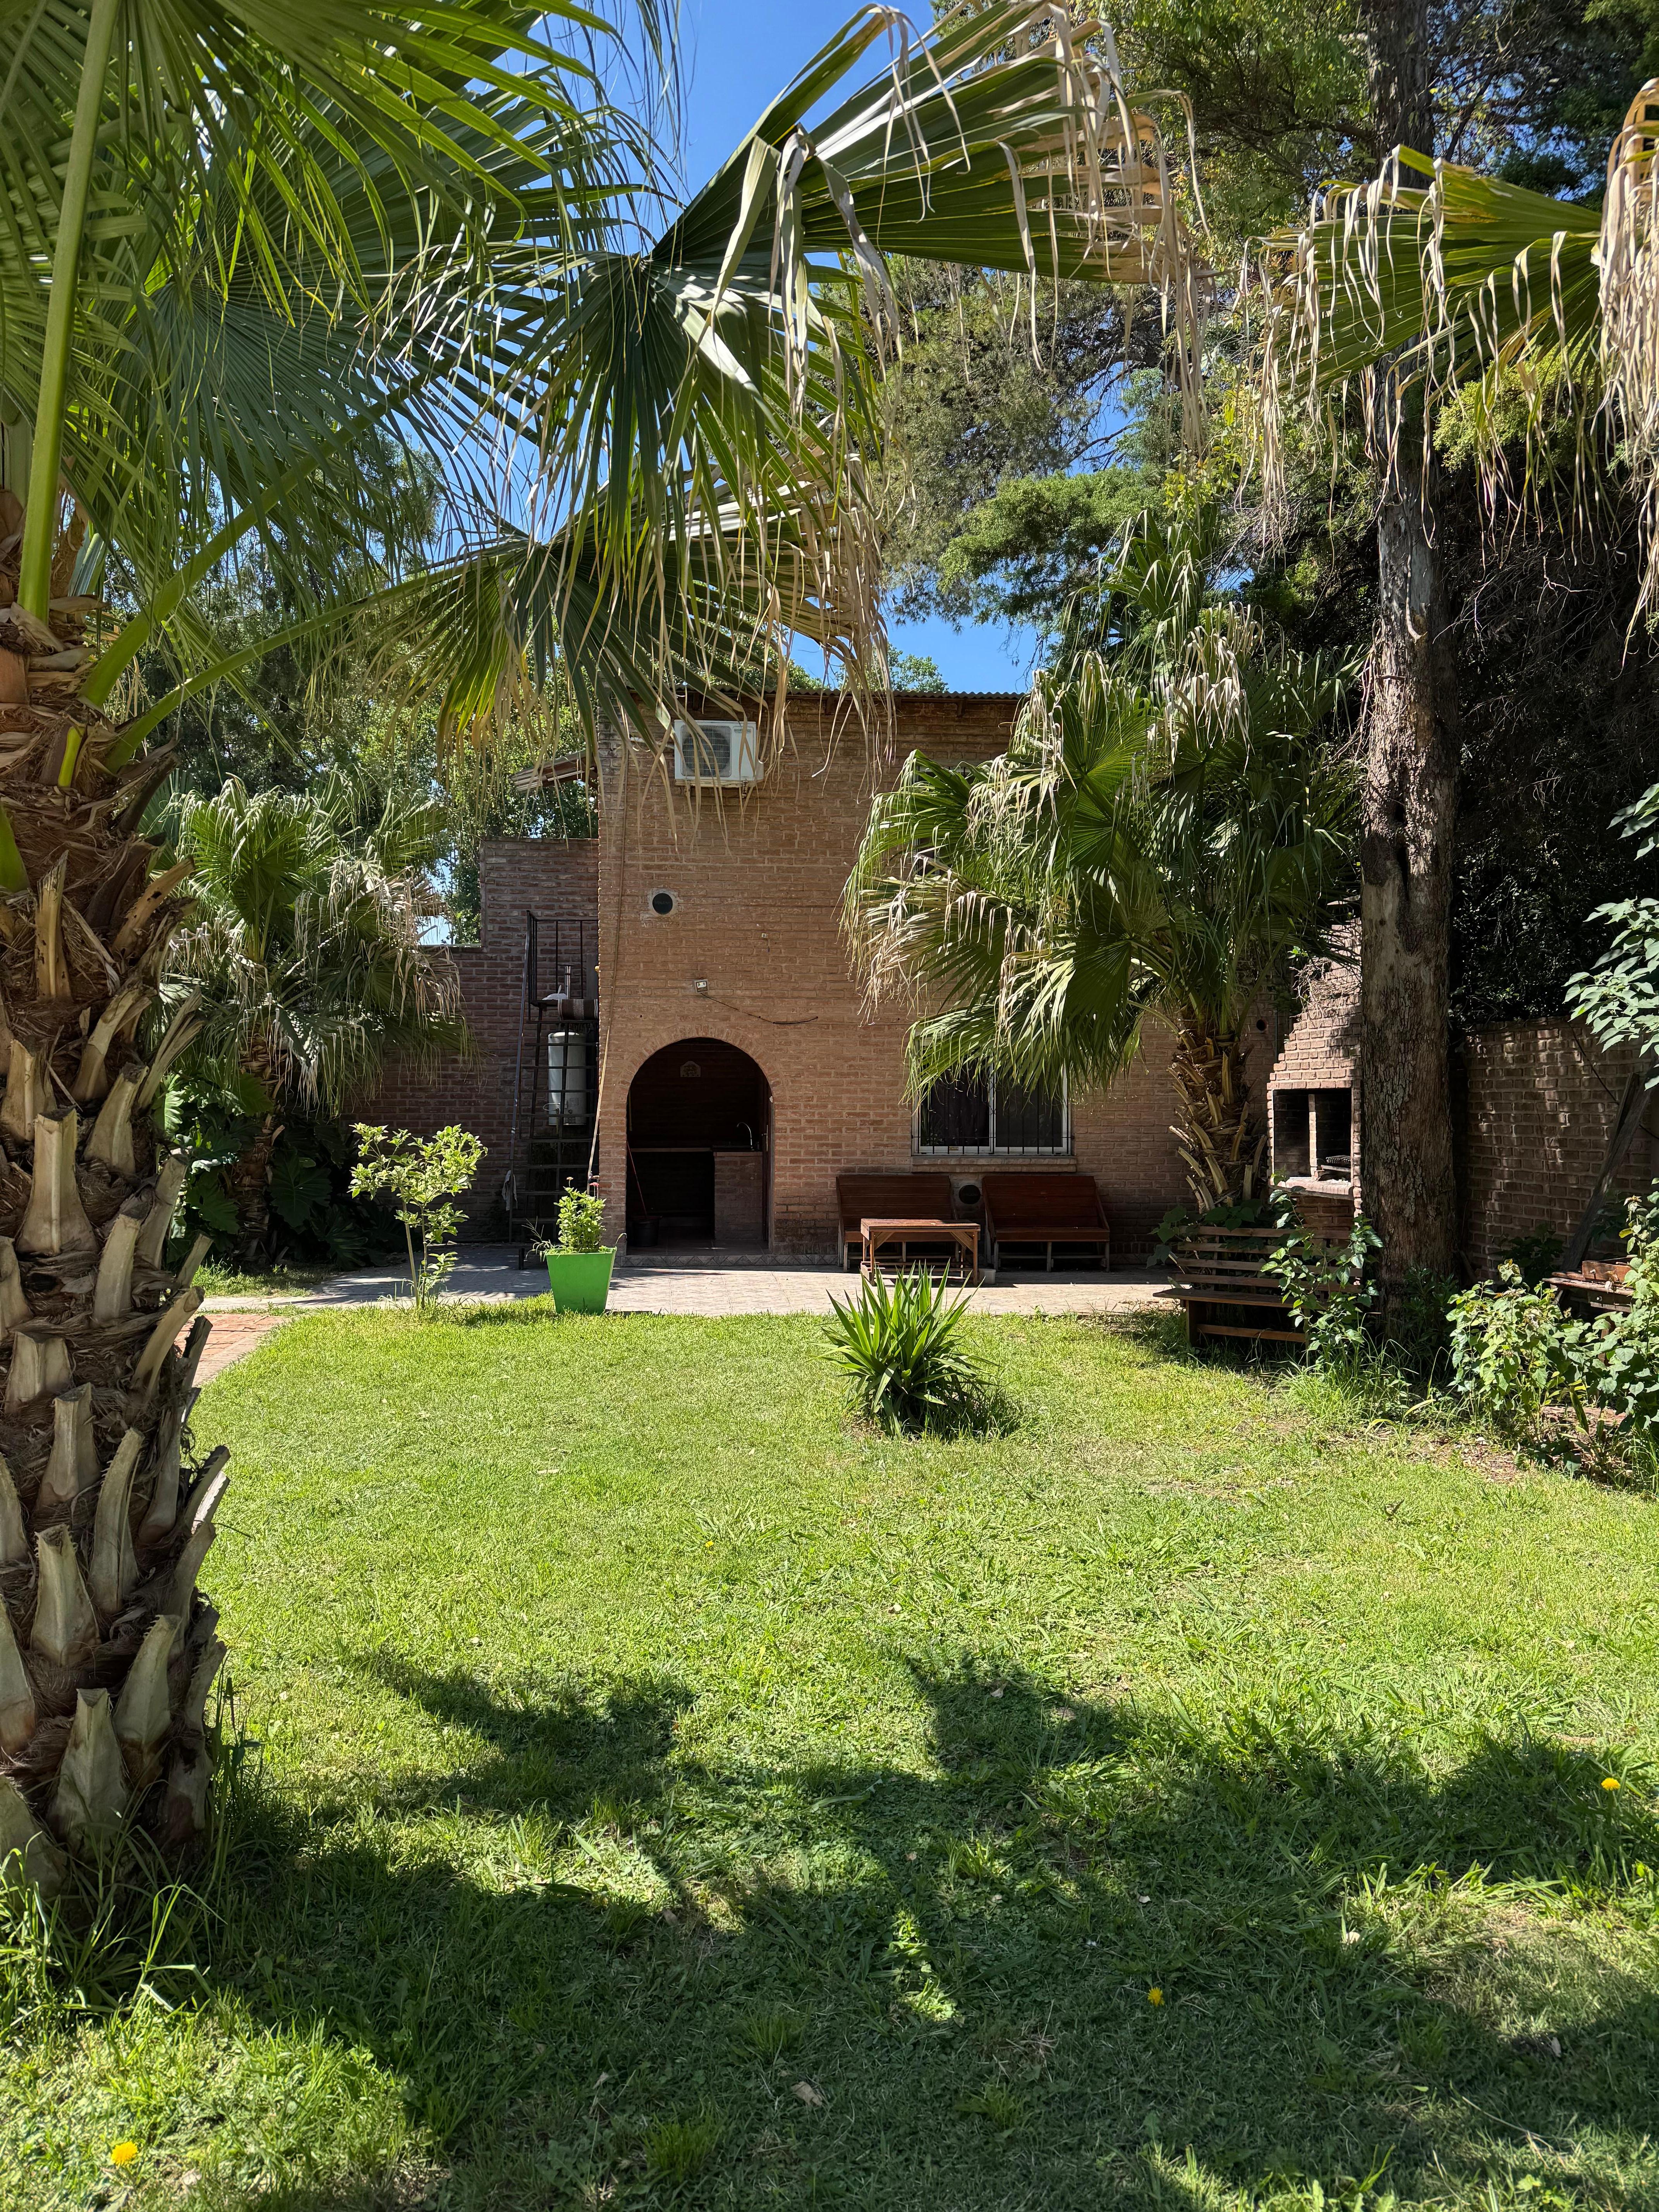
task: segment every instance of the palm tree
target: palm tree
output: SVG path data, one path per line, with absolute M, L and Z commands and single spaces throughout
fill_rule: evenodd
M 611 101 L 586 43 L 602 35 L 574 0 L 532 14 L 501 0 L 403 16 L 368 0 L 312 0 L 249 15 L 210 0 L 183 15 L 155 0 L 58 0 L 11 16 L 0 117 L 0 936 L 7 1192 L 0 1228 L 0 1327 L 8 1356 L 0 1450 L 0 1863 L 15 1851 L 40 1883 L 133 1822 L 185 1844 L 206 1818 L 206 1702 L 224 1649 L 197 1583 L 225 1485 L 222 1452 L 186 1465 L 200 1295 L 162 1260 L 184 1168 L 159 1147 L 148 1110 L 167 1072 L 200 1034 L 203 1009 L 182 1003 L 147 1055 L 134 1048 L 187 905 L 188 858 L 154 873 L 143 810 L 168 771 L 166 748 L 144 750 L 179 699 L 377 593 L 379 624 L 418 643 L 416 679 L 440 685 L 453 726 L 477 719 L 556 654 L 589 722 L 617 713 L 656 727 L 654 701 L 786 657 L 793 628 L 855 655 L 872 639 L 876 574 L 864 509 L 885 251 L 899 247 L 1030 270 L 1180 285 L 1182 252 L 1157 136 L 1059 8 L 1039 25 L 1005 0 L 914 40 L 882 9 L 830 44 L 707 189 L 650 245 L 638 240 L 657 189 L 649 147 Z M 198 589 L 254 549 L 295 623 L 258 645 L 218 648 Z M 389 452 L 437 485 L 442 562 L 412 538 Z M 180 683 L 124 721 L 136 657 L 166 644 Z M 891 29 L 892 66 L 818 118 L 842 78 Z M 663 46 L 644 0 L 647 54 Z
M 234 777 L 212 798 L 188 795 L 177 803 L 177 854 L 193 862 L 194 908 L 170 948 L 167 966 L 173 1001 L 190 996 L 201 1026 L 179 1070 L 233 1088 L 258 1119 L 258 1133 L 229 1174 L 245 1261 L 256 1262 L 269 1231 L 269 1171 L 284 1110 L 321 1109 L 337 1116 L 371 1091 L 389 1053 L 418 1057 L 465 1044 L 457 981 L 449 963 L 434 960 L 420 942 L 422 917 L 433 909 L 428 874 L 442 836 L 438 807 L 386 794 L 374 819 L 361 821 L 362 793 L 337 774 L 311 793 L 250 793 Z
M 1319 665 L 1272 649 L 1256 616 L 1207 600 L 1199 544 L 1146 520 L 1128 535 L 1111 575 L 1098 643 L 1039 675 L 1009 751 L 981 766 L 956 770 L 913 754 L 893 793 L 878 800 L 848 895 L 848 918 L 875 991 L 906 990 L 926 1007 L 908 1036 L 914 1087 L 953 1073 L 994 1072 L 1035 1088 L 1108 1085 L 1127 1066 L 1151 1018 L 1170 1030 L 1179 1147 L 1200 1209 L 1255 1194 L 1267 1140 L 1249 1091 L 1243 1043 L 1249 1013 L 1296 953 L 1330 950 L 1328 933 L 1349 871 L 1352 773 L 1321 735 L 1340 688 Z
M 1400 145 L 1374 179 L 1325 195 L 1301 229 L 1269 240 L 1264 264 L 1268 313 L 1263 348 L 1267 471 L 1270 498 L 1282 491 L 1282 418 L 1300 404 L 1318 426 L 1344 393 L 1356 398 L 1382 465 L 1381 599 L 1362 841 L 1362 1049 L 1367 1197 L 1392 1282 L 1415 1261 L 1445 1267 L 1455 1225 L 1449 1065 L 1449 915 L 1456 760 L 1444 613 L 1438 602 L 1431 487 L 1436 421 L 1452 404 L 1474 447 L 1490 512 L 1537 500 L 1591 527 L 1607 497 L 1606 462 L 1615 453 L 1631 471 L 1645 539 L 1643 606 L 1651 606 L 1659 574 L 1659 381 L 1652 339 L 1658 79 L 1642 88 L 1613 146 L 1601 207 L 1562 202 Z

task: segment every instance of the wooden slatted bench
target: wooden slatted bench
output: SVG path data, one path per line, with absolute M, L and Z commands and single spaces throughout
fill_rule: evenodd
M 1194 1227 L 1172 1241 L 1170 1248 L 1173 1282 L 1154 1296 L 1182 1304 L 1189 1340 L 1203 1336 L 1304 1344 L 1306 1336 L 1285 1306 L 1278 1284 L 1262 1273 L 1263 1261 L 1285 1242 L 1285 1231 L 1272 1224 L 1250 1228 Z M 1235 1319 L 1212 1318 L 1212 1310 L 1238 1316 Z
M 1047 1270 L 1053 1272 L 1054 1248 L 1094 1248 L 1103 1273 L 1109 1267 L 1110 1229 L 1095 1178 L 1080 1173 L 992 1173 L 982 1177 L 981 1188 L 991 1264 L 1001 1267 L 1005 1244 L 1036 1245 L 1045 1249 Z
M 843 1268 L 850 1268 L 858 1263 L 863 1247 L 861 1223 L 865 1218 L 903 1218 L 911 1222 L 938 1220 L 942 1228 L 957 1217 L 950 1176 L 945 1172 L 842 1172 L 836 1176 Z M 947 1255 L 953 1249 L 954 1240 L 942 1235 L 940 1242 Z

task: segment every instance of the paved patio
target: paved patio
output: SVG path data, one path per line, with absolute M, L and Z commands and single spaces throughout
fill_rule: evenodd
M 708 1316 L 828 1312 L 831 1296 L 847 1297 L 857 1279 L 827 1264 L 781 1263 L 770 1255 L 654 1252 L 626 1258 L 617 1267 L 609 1303 L 612 1311 Z M 1128 1310 L 1146 1305 L 1167 1277 L 1145 1270 L 1101 1271 L 1088 1267 L 1048 1273 L 1003 1272 L 998 1282 L 969 1293 L 976 1311 L 1065 1314 Z M 207 1310 L 222 1315 L 258 1312 L 274 1319 L 294 1312 L 372 1304 L 404 1295 L 407 1278 L 397 1267 L 385 1266 L 340 1276 L 311 1294 L 262 1302 L 243 1299 L 208 1299 Z M 465 1248 L 445 1297 L 459 1304 L 526 1298 L 546 1293 L 548 1278 L 540 1267 L 519 1268 L 511 1248 Z

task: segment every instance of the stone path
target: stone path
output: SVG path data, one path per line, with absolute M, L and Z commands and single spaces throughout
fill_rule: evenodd
M 827 1265 L 781 1264 L 771 1255 L 653 1253 L 625 1259 L 617 1266 L 609 1301 L 611 1311 L 719 1316 L 744 1314 L 825 1313 L 832 1296 L 844 1297 L 855 1287 L 856 1278 Z M 975 1310 L 992 1313 L 1075 1313 L 1127 1310 L 1146 1306 L 1167 1277 L 1147 1271 L 1100 1271 L 1086 1268 L 1003 1277 L 970 1293 Z M 402 1295 L 407 1278 L 394 1267 L 355 1272 L 324 1285 L 314 1294 L 264 1302 L 208 1299 L 205 1309 L 216 1316 L 206 1359 L 212 1359 L 226 1321 L 261 1319 L 267 1328 L 294 1312 L 372 1304 Z M 545 1293 L 548 1278 L 540 1267 L 517 1268 L 515 1253 L 509 1248 L 465 1248 L 445 1297 L 460 1303 L 526 1298 Z

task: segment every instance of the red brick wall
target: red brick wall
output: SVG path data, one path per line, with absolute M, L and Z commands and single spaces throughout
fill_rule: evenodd
M 1628 1052 L 1605 1054 L 1579 1024 L 1561 1021 L 1530 1021 L 1483 1028 L 1463 1037 L 1462 1051 L 1465 1083 L 1463 1242 L 1472 1267 L 1482 1273 L 1496 1267 L 1500 1249 L 1513 1237 L 1546 1224 L 1565 1237 L 1575 1225 L 1595 1182 L 1632 1058 Z M 1646 1129 L 1638 1135 L 1616 1182 L 1620 1194 L 1648 1188 L 1659 1171 L 1658 1112 L 1650 1106 Z
M 467 1209 L 476 1229 L 495 1200 L 507 1168 L 521 995 L 524 912 L 599 918 L 601 1016 L 600 1187 L 611 1206 L 610 1234 L 623 1234 L 626 1102 L 631 1078 L 652 1053 L 690 1037 L 719 1038 L 747 1052 L 765 1073 L 772 1094 L 769 1212 L 777 1249 L 830 1254 L 836 1242 L 835 1174 L 846 1169 L 948 1168 L 958 1182 L 978 1180 L 987 1169 L 1082 1170 L 1099 1181 L 1121 1258 L 1147 1250 L 1160 1217 L 1188 1193 L 1170 1127 L 1173 1103 L 1161 1032 L 1150 1030 L 1141 1058 L 1109 1094 L 1073 1098 L 1073 1158 L 1024 1162 L 916 1157 L 902 1077 L 907 1010 L 896 1004 L 870 1012 L 851 975 L 840 929 L 840 902 L 876 784 L 913 747 L 950 759 L 981 759 L 1006 744 L 1018 697 L 941 696 L 900 700 L 896 748 L 874 768 L 857 729 L 835 731 L 830 710 L 807 699 L 791 705 L 789 747 L 759 787 L 691 811 L 686 793 L 635 764 L 608 762 L 600 838 L 583 844 L 516 841 L 487 844 L 482 851 L 483 944 L 453 953 L 477 1054 L 471 1064 L 395 1070 L 364 1116 L 424 1131 L 457 1121 L 483 1137 L 489 1154 Z M 659 918 L 648 901 L 659 888 L 675 894 L 676 911 Z
M 841 896 L 867 815 L 874 775 L 857 731 L 833 732 L 830 711 L 805 700 L 791 705 L 789 746 L 759 787 L 692 812 L 688 796 L 634 763 L 610 763 L 601 838 L 601 991 L 604 1065 L 599 1139 L 601 1183 L 615 1233 L 623 1228 L 627 1095 L 633 1075 L 653 1054 L 679 1040 L 706 1036 L 738 1046 L 762 1067 L 772 1091 L 771 1216 L 775 1248 L 828 1255 L 836 1239 L 835 1177 L 838 1170 L 949 1167 L 958 1181 L 976 1181 L 988 1165 L 1060 1169 L 1066 1161 L 998 1162 L 913 1158 L 913 1113 L 903 1095 L 904 1008 L 867 1009 L 850 973 L 839 923 Z M 1147 1247 L 1156 1222 L 1185 1188 L 1169 1127 L 1171 1100 L 1155 1037 L 1144 1060 L 1107 1097 L 1073 1100 L 1075 1165 L 1099 1179 L 1121 1255 Z M 1019 699 L 943 696 L 899 701 L 896 750 L 880 773 L 918 746 L 947 760 L 981 758 L 1006 744 Z M 674 913 L 659 918 L 648 903 L 659 889 L 675 895 Z
M 460 982 L 464 1013 L 475 1046 L 475 1057 L 461 1063 L 449 1057 L 431 1066 L 406 1061 L 392 1068 L 378 1096 L 361 1108 L 356 1117 L 428 1133 L 457 1122 L 483 1139 L 487 1154 L 474 1188 L 464 1202 L 469 1219 L 477 1224 L 497 1198 L 508 1165 L 514 1087 L 522 1000 L 526 911 L 591 922 L 598 911 L 599 841 L 524 840 L 487 842 L 480 852 L 481 922 L 479 945 L 453 948 L 448 955 Z
M 1348 1090 L 1352 1110 L 1352 1147 L 1358 1170 L 1360 1143 L 1359 1025 L 1359 969 L 1356 960 L 1314 963 L 1304 980 L 1304 1006 L 1293 1022 L 1268 1080 L 1273 1172 L 1295 1189 L 1299 1216 L 1315 1234 L 1346 1240 L 1359 1197 L 1358 1176 L 1348 1187 L 1290 1174 L 1280 1143 L 1283 1117 L 1273 1106 L 1279 1092 Z

